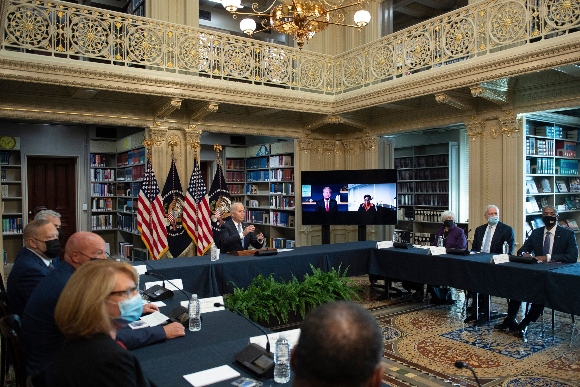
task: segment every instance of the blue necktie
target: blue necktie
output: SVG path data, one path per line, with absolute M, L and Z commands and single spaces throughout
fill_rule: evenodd
M 493 227 L 489 226 L 487 232 L 482 251 L 489 254 L 490 250 L 491 234 L 492 228 Z
M 551 236 L 551 232 L 547 231 L 546 234 L 543 247 L 543 255 L 550 254 L 550 246 Z
M 238 223 L 238 231 L 240 235 L 243 231 L 242 228 L 241 223 Z M 241 242 L 242 248 L 244 248 L 244 239 L 242 235 Z

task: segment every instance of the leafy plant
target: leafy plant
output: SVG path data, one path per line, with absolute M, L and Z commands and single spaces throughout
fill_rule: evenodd
M 293 275 L 289 281 L 282 280 L 276 281 L 271 273 L 267 278 L 260 274 L 254 278 L 247 289 L 238 288 L 233 282 L 234 292 L 225 296 L 224 302 L 228 307 L 239 311 L 254 321 L 267 321 L 271 318 L 276 318 L 279 323 L 287 323 L 290 310 L 304 317 L 307 311 L 321 304 L 339 299 L 350 300 L 359 298 L 358 293 L 360 286 L 346 276 L 348 268 L 341 273 L 340 268 L 325 272 L 310 265 L 313 274 L 306 274 L 301 282 Z

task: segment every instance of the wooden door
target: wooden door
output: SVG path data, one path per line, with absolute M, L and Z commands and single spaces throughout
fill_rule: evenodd
M 37 213 L 42 210 L 47 209 L 53 210 L 61 214 L 61 227 L 64 237 L 60 245 L 64 247 L 69 236 L 76 231 L 76 181 L 75 176 L 76 158 L 67 157 L 63 158 L 57 157 L 42 157 L 28 156 L 27 162 L 28 204 L 28 220 L 32 220 Z

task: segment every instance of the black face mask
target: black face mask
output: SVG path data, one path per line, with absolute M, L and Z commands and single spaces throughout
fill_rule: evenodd
M 55 240 L 49 240 L 45 242 L 46 247 L 46 251 L 42 252 L 49 258 L 54 258 L 58 257 L 61 251 L 60 241 L 57 239 L 53 239 Z
M 554 216 L 543 216 L 542 219 L 546 227 L 551 228 L 556 222 L 556 217 Z
M 443 221 L 444 228 L 445 227 L 452 227 L 454 224 L 454 220 L 447 220 Z

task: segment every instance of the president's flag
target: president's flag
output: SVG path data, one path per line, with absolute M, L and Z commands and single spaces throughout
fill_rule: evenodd
M 167 228 L 168 241 L 169 251 L 172 257 L 178 257 L 188 248 L 191 243 L 190 237 L 182 225 L 182 217 L 184 205 L 185 204 L 180 180 L 175 163 L 175 160 L 172 158 L 171 166 L 161 195 L 163 200 L 163 204 L 168 223 Z

